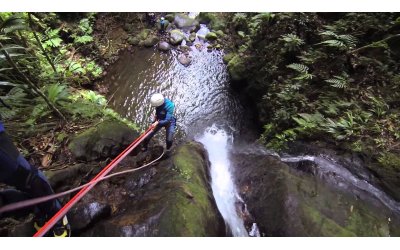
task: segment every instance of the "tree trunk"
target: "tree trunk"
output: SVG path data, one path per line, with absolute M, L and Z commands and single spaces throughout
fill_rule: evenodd
M 22 72 L 9 55 L 7 51 L 8 50 L 3 50 L 2 52 L 4 55 L 9 64 L 13 67 L 14 70 L 18 72 L 23 78 L 33 89 L 38 95 L 42 97 L 49 107 L 54 111 L 57 116 L 61 118 L 64 122 L 66 122 L 66 118 L 64 116 L 48 99 L 38 87 Z M 0 43 L 0 47 L 3 47 L 3 45 L 4 44 Z

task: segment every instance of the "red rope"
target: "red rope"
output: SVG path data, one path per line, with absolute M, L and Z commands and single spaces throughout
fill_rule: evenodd
M 150 132 L 154 130 L 156 124 L 153 124 L 121 153 L 111 162 L 97 175 L 88 183 L 92 183 L 92 184 L 82 189 L 63 207 L 39 230 L 32 237 L 41 237 L 45 235 L 69 210 L 74 205 L 88 192 L 97 184 L 96 180 L 103 177 L 108 173 L 123 159 L 135 148 L 139 145 Z

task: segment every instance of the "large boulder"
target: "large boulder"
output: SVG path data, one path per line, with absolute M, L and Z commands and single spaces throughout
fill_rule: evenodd
M 305 164 L 296 168 L 290 167 L 275 157 L 262 154 L 245 152 L 236 152 L 232 158 L 239 190 L 241 196 L 244 200 L 251 215 L 255 218 L 262 236 L 388 236 L 400 235 L 399 216 L 395 215 L 379 202 L 374 203 L 361 192 L 352 193 L 346 188 L 340 188 L 346 184 L 340 183 L 340 178 L 333 175 L 327 175 L 323 178 L 331 178 L 335 181 L 330 184 L 326 182 L 316 174 L 319 168 L 312 164 Z
M 170 44 L 168 42 L 162 41 L 161 41 L 158 46 L 159 50 L 164 51 L 169 51 L 171 48 Z
M 185 38 L 185 36 L 181 30 L 175 29 L 171 31 L 170 32 L 170 42 L 172 45 L 176 45 L 181 44 L 181 43 Z
M 203 147 L 199 143 L 189 142 L 177 148 L 174 154 L 154 167 L 149 167 L 143 171 L 130 174 L 119 180 L 115 180 L 118 185 L 118 191 L 114 190 L 108 199 L 120 200 L 119 204 L 114 204 L 114 212 L 111 218 L 105 219 L 82 235 L 87 236 L 187 236 L 223 236 L 225 232 L 224 222 L 218 211 L 211 191 L 208 171 L 209 163 Z M 108 194 L 112 184 L 104 184 L 95 194 Z M 161 153 L 161 149 L 153 150 L 155 158 Z
M 111 157 L 114 157 L 124 150 L 134 139 L 138 137 L 138 132 L 132 129 L 125 124 L 117 121 L 109 120 L 101 123 L 75 136 L 68 145 L 74 159 L 78 160 L 89 161 L 103 159 Z
M 199 22 L 196 20 L 187 16 L 188 15 L 182 14 L 179 14 L 175 15 L 174 23 L 176 26 L 176 27 L 180 29 L 185 28 L 190 28 L 188 29 L 199 26 Z
M 152 47 L 158 43 L 159 41 L 159 40 L 158 36 L 153 35 L 149 35 L 146 39 L 145 41 L 144 39 L 144 46 L 147 47 Z
M 208 24 L 208 27 L 214 30 L 224 30 L 226 26 L 226 23 L 221 13 L 203 12 L 202 12 L 195 18 L 202 24 Z
M 212 32 L 208 32 L 205 37 L 206 39 L 210 41 L 214 41 L 217 40 L 218 37 L 216 33 Z
M 182 53 L 183 54 L 179 54 L 178 56 L 178 60 L 182 65 L 187 66 L 191 63 L 192 59 L 187 55 Z

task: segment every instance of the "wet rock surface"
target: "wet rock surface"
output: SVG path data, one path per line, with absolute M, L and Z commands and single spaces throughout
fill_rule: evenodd
M 399 226 L 399 215 L 391 211 L 380 203 L 364 194 L 350 191 L 346 192 L 332 185 L 326 183 L 313 174 L 314 165 L 310 164 L 301 169 L 295 169 L 282 162 L 276 157 L 260 154 L 245 153 L 237 151 L 233 156 L 233 163 L 235 167 L 235 173 L 240 194 L 244 200 L 250 213 L 254 217 L 262 236 L 391 236 L 400 235 Z
M 176 149 L 174 155 L 155 166 L 137 173 L 130 174 L 115 183 L 119 183 L 119 187 L 113 189 L 113 194 L 107 195 L 108 199 L 117 200 L 112 206 L 112 216 L 103 220 L 82 234 L 82 236 L 218 236 L 224 234 L 224 223 L 215 205 L 208 182 L 207 169 L 208 165 L 204 151 L 198 143 L 187 143 Z M 111 184 L 103 184 L 96 193 L 101 194 L 107 194 Z

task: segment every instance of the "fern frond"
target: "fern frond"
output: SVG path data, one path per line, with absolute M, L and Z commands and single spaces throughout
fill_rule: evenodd
M 324 81 L 332 84 L 331 85 L 331 86 L 336 88 L 340 88 L 343 89 L 347 87 L 348 83 L 346 78 L 339 76 L 334 76 L 334 78 L 326 80 Z
M 286 67 L 294 70 L 301 73 L 308 73 L 309 68 L 306 65 L 295 63 L 291 64 L 290 64 L 286 66 Z

